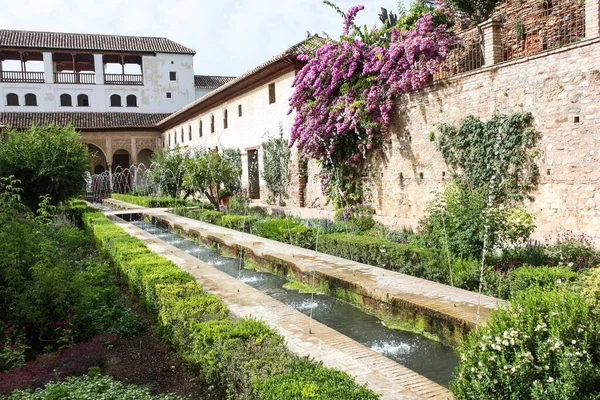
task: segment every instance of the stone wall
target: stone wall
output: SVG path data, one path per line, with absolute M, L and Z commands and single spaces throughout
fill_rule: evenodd
M 540 134 L 539 140 L 541 181 L 532 201 L 525 204 L 535 215 L 539 231 L 554 232 L 565 229 L 596 235 L 600 234 L 600 89 L 600 39 L 590 39 L 555 50 L 489 67 L 433 84 L 423 90 L 406 94 L 397 101 L 391 125 L 392 143 L 387 150 L 385 159 L 373 157 L 368 164 L 364 178 L 364 184 L 370 192 L 372 203 L 381 215 L 409 218 L 420 218 L 424 216 L 427 204 L 443 187 L 450 174 L 441 156 L 429 139 L 429 134 L 440 123 L 457 123 L 470 113 L 481 118 L 489 118 L 495 110 L 503 112 L 532 111 L 535 126 Z

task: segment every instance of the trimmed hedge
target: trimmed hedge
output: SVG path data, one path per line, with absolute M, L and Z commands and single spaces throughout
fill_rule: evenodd
M 205 382 L 221 390 L 224 398 L 239 399 L 276 398 L 281 400 L 304 398 L 334 398 L 342 400 L 377 399 L 378 395 L 358 385 L 346 373 L 328 369 L 305 359 L 298 359 L 285 346 L 283 338 L 263 322 L 250 318 L 231 319 L 225 304 L 215 296 L 206 292 L 198 286 L 193 277 L 180 269 L 173 263 L 148 250 L 142 242 L 126 233 L 123 229 L 115 225 L 103 214 L 94 210 L 80 208 L 83 225 L 93 236 L 100 251 L 113 261 L 115 267 L 123 276 L 134 293 L 139 297 L 156 320 L 157 332 L 193 367 L 199 370 Z M 308 379 L 307 368 L 318 371 L 318 380 L 310 384 L 310 396 L 294 391 L 278 393 L 278 387 L 303 387 Z
M 182 206 L 198 206 L 198 203 L 194 203 L 183 199 L 163 196 L 159 197 L 149 196 L 140 196 L 136 195 L 112 193 L 111 196 L 113 199 L 149 208 L 164 208 Z M 200 203 L 200 207 L 204 207 L 204 203 Z
M 449 282 L 449 270 L 447 257 L 440 251 L 418 247 L 408 244 L 398 244 L 379 238 L 347 233 L 333 233 L 319 236 L 318 251 L 362 263 L 380 267 L 414 276 L 445 283 Z
M 315 249 L 316 243 L 316 230 L 306 226 L 291 219 L 285 218 L 276 218 L 272 219 L 268 219 L 255 223 L 252 233 L 259 236 L 309 249 Z

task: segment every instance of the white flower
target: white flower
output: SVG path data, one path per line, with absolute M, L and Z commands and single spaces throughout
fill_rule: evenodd
M 572 344 L 575 345 L 576 344 L 576 340 L 572 340 Z
M 554 378 L 553 377 L 549 377 L 547 381 L 547 382 L 551 383 L 554 382 Z

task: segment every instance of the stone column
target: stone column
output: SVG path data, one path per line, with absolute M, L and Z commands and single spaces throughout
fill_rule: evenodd
M 491 19 L 480 25 L 483 38 L 484 66 L 491 66 L 503 61 L 501 39 L 501 30 L 502 24 L 501 20 Z
M 54 68 L 52 58 L 52 53 L 48 52 L 43 52 L 42 55 L 43 55 L 44 73 L 44 77 L 45 83 L 50 84 L 54 83 Z
M 113 189 L 113 183 L 112 166 L 112 162 L 108 162 L 107 165 L 108 165 L 109 179 L 109 185 L 111 193 L 112 193 Z
M 585 0 L 585 39 L 591 39 L 595 38 L 600 37 L 600 27 L 599 8 L 600 0 Z
M 95 83 L 98 84 L 104 84 L 104 70 L 103 55 L 101 54 L 94 54 L 94 61 L 95 79 Z

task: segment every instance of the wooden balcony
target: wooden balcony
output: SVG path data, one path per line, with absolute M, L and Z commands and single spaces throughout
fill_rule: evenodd
M 139 74 L 105 74 L 104 76 L 105 80 L 105 84 L 110 85 L 143 85 L 143 75 Z
M 73 84 L 95 84 L 95 73 L 71 72 L 54 72 L 54 83 Z
M 35 72 L 13 71 L 1 71 L 0 76 L 0 82 L 19 83 L 45 83 L 44 72 Z

